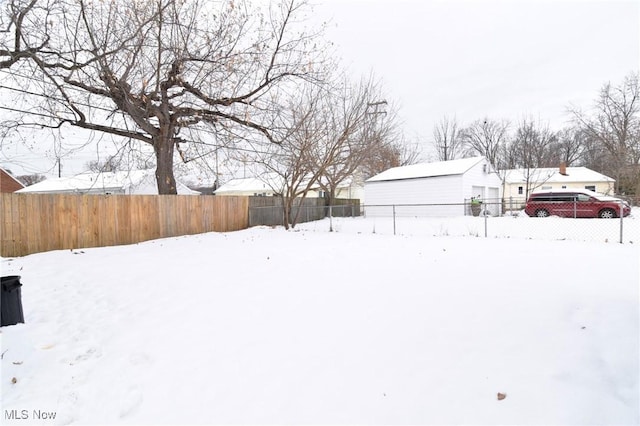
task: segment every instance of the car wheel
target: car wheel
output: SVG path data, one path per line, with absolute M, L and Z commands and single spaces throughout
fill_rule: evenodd
M 549 216 L 549 212 L 548 211 L 544 209 L 540 209 L 535 212 L 535 216 L 538 217 L 547 217 Z
M 616 214 L 614 210 L 610 209 L 603 209 L 603 210 L 599 212 L 599 217 L 604 219 L 608 219 L 615 218 L 616 216 Z

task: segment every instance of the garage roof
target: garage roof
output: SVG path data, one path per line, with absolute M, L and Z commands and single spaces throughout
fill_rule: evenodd
M 420 178 L 463 174 L 479 163 L 486 160 L 484 157 L 474 157 L 455 160 L 416 164 L 392 168 L 370 178 L 365 182 L 387 181 Z

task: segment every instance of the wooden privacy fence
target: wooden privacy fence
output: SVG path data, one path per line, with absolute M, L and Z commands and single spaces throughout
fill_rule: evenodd
M 33 253 L 53 250 L 130 244 L 153 239 L 215 231 L 224 232 L 248 228 L 248 197 L 223 197 L 179 195 L 94 195 L 56 194 L 23 194 L 1 193 L 0 198 L 1 228 L 0 255 L 4 257 L 22 256 Z

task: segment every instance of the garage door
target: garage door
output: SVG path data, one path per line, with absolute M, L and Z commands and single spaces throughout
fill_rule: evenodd
M 487 209 L 489 213 L 493 216 L 499 216 L 501 213 L 501 208 L 499 196 L 499 188 L 493 188 L 488 188 L 487 204 Z

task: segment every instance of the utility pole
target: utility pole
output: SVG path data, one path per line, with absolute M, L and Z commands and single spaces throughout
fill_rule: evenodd
M 367 114 L 372 115 L 383 114 L 387 115 L 387 112 L 383 110 L 378 110 L 381 108 L 385 105 L 387 105 L 387 101 L 385 100 L 381 100 L 383 101 L 372 102 L 367 104 L 367 108 L 372 107 L 374 111 L 368 112 L 367 113 Z

